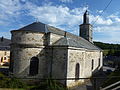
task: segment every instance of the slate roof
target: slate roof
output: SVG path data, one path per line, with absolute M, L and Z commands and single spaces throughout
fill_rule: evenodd
M 43 32 L 47 33 L 49 31 L 46 29 L 46 25 L 40 22 L 35 22 L 33 23 L 19 29 L 18 30 L 30 31 L 39 32 Z
M 70 38 L 64 37 L 60 39 L 53 44 L 55 46 L 59 46 L 57 45 L 63 46 L 67 46 L 79 48 L 83 48 L 91 50 L 101 50 L 101 49 L 93 44 L 88 42 L 89 43 L 82 41 L 84 40 L 77 40 L 73 38 L 74 39 Z
M 1 37 L 0 40 L 0 50 L 10 50 L 10 46 L 11 40 L 6 38 Z
M 48 33 L 49 32 L 57 34 L 64 36 L 66 32 L 66 37 L 67 38 L 62 38 L 52 45 L 61 45 L 59 46 L 63 45 L 66 45 L 76 47 L 84 48 L 92 50 L 102 50 L 100 48 L 96 46 L 92 43 L 79 36 L 77 36 L 68 32 L 63 31 L 63 30 L 56 28 L 52 26 L 50 26 L 46 24 L 44 24 L 40 22 L 35 22 L 31 24 L 17 30 L 24 31 L 28 31 L 37 32 Z
M 60 39 L 53 44 L 54 45 L 58 45 L 67 46 L 76 47 L 80 47 L 83 48 L 81 46 L 83 45 L 80 45 L 80 43 L 73 39 L 65 37 L 64 37 Z
M 50 32 L 58 34 L 62 35 L 60 34 L 64 35 L 64 31 L 54 27 L 50 26 L 46 24 L 44 24 L 40 22 L 33 22 L 33 23 L 23 27 L 17 30 L 22 31 L 26 31 L 39 32 L 46 33 Z M 15 31 L 16 31 L 16 30 L 15 29 Z

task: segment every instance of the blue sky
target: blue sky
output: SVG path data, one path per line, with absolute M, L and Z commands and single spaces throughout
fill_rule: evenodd
M 11 36 L 10 31 L 18 29 L 33 22 L 37 20 L 38 21 L 51 25 L 55 27 L 60 28 L 66 31 L 70 32 L 74 34 L 79 35 L 79 25 L 82 24 L 82 16 L 87 8 L 90 14 L 90 23 L 93 24 L 94 22 L 93 29 L 93 40 L 95 41 L 99 41 L 109 43 L 119 43 L 120 45 L 120 8 L 119 3 L 120 5 L 120 0 L 113 0 L 107 9 L 103 12 L 102 16 L 100 16 L 103 10 L 107 5 L 110 1 L 111 0 L 0 0 L 0 36 L 3 36 L 7 38 L 11 38 Z M 98 19 L 97 21 L 95 20 Z

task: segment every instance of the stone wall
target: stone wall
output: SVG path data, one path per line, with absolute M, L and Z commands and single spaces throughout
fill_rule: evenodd
M 45 43 L 45 34 L 43 33 L 37 33 L 39 32 L 36 33 L 28 31 L 13 31 L 12 34 L 12 40 L 11 38 L 12 42 L 12 43 L 25 44 L 31 44 L 40 45 L 44 45 Z
M 84 77 L 84 68 L 85 54 L 85 50 L 83 49 L 71 47 L 71 49 L 69 46 L 68 54 L 68 58 L 67 71 L 67 78 L 75 78 L 75 74 L 76 64 L 79 64 L 80 68 L 79 67 L 80 71 L 79 75 L 81 78 Z M 71 86 L 75 84 L 76 84 L 75 80 L 68 80 L 67 82 L 67 86 Z
M 52 54 L 53 52 L 52 66 L 52 78 L 59 79 L 65 79 L 67 74 L 67 58 L 68 60 L 67 53 L 67 47 L 53 47 L 53 51 Z M 65 81 L 63 80 L 59 81 L 62 82 L 64 85 L 65 83 Z
M 34 76 L 37 77 L 41 78 L 46 77 L 48 68 L 47 69 L 46 62 L 47 62 L 45 58 L 46 58 L 46 53 L 45 55 L 46 51 L 44 46 L 43 46 L 45 43 L 45 34 L 43 33 L 35 33 L 23 31 L 13 31 L 12 33 L 12 37 L 11 52 L 11 58 L 13 62 L 13 64 L 11 64 L 13 69 L 13 74 L 18 77 L 30 77 L 29 74 L 30 65 L 30 61 L 32 57 L 38 57 L 39 61 L 39 68 L 38 75 Z M 22 44 L 24 45 L 21 45 Z
M 72 47 L 70 48 L 69 46 L 68 55 L 68 60 L 67 69 L 68 67 L 67 72 L 67 78 L 75 78 L 75 74 L 76 66 L 78 63 L 80 67 L 79 70 L 80 68 L 79 72 L 80 70 L 79 74 L 79 78 L 88 78 L 92 76 L 92 72 L 93 73 L 97 71 L 101 68 L 102 64 L 102 53 L 100 51 L 94 50 L 89 51 L 91 50 L 89 50 L 77 48 Z M 85 81 L 82 79 L 80 80 L 76 80 L 78 81 L 72 80 L 68 80 L 67 82 L 67 86 L 71 86 L 70 87 L 75 85 L 79 83 L 83 83 Z M 93 66 L 93 70 L 92 67 L 92 60 L 94 61 Z M 99 58 L 100 60 L 100 65 L 99 62 Z
M 62 37 L 63 37 L 63 36 L 52 33 L 50 33 L 50 45 L 51 45 L 57 41 Z
M 92 73 L 101 68 L 102 64 L 102 52 L 95 50 L 89 50 L 82 48 L 69 47 L 61 46 L 46 46 L 50 44 L 51 45 L 57 41 L 63 36 L 51 33 L 47 34 L 41 33 L 35 33 L 24 31 L 13 31 L 12 34 L 11 54 L 12 57 L 11 58 L 13 62 L 13 64 L 11 64 L 13 69 L 13 74 L 18 77 L 27 77 L 46 78 L 50 76 L 55 79 L 76 78 L 75 77 L 76 66 L 78 63 L 80 67 L 79 74 L 79 78 L 86 78 L 91 77 Z M 30 62 L 30 61 L 32 57 L 38 57 L 39 61 L 39 70 L 37 75 L 35 76 L 29 76 Z M 68 80 L 67 82 L 64 80 L 61 81 L 64 85 L 65 84 L 68 86 L 72 86 L 84 81 L 85 80 L 76 80 L 78 81 L 72 80 Z M 92 60 L 94 61 L 93 65 L 93 69 L 91 69 L 92 67 Z M 99 62 L 99 58 L 100 60 L 100 65 Z M 46 41 L 48 41 L 47 43 L 46 45 Z M 20 45 L 23 44 L 22 46 Z
M 87 50 L 85 54 L 85 64 L 84 77 L 91 77 L 91 75 L 100 69 L 102 65 L 102 61 L 101 52 L 96 50 L 90 51 Z M 92 67 L 92 59 L 93 61 L 93 70 Z M 99 64 L 99 58 L 100 60 L 100 67 Z
M 44 77 L 44 73 L 40 73 L 43 72 L 47 71 L 45 69 L 45 64 L 44 66 L 45 62 L 45 55 L 44 57 L 45 53 L 45 52 L 43 48 L 42 47 L 40 48 L 21 48 L 15 47 L 17 48 L 12 49 L 11 53 L 13 54 L 12 58 L 14 61 L 13 73 L 18 77 L 28 77 L 29 75 L 30 61 L 32 57 L 38 57 L 39 59 L 39 74 L 36 76 L 40 76 L 38 77 L 40 78 Z

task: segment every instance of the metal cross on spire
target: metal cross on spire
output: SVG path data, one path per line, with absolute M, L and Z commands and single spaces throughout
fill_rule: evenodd
M 87 0 L 85 0 L 84 4 L 85 10 L 85 11 L 89 9 L 88 8 Z
M 39 22 L 39 21 L 38 17 L 35 17 L 35 22 Z

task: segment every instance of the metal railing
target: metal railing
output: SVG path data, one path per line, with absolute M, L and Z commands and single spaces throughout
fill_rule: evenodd
M 109 90 L 107 89 L 114 90 L 120 89 L 120 86 L 118 86 L 117 87 L 116 85 L 120 84 L 120 81 L 117 82 L 112 84 L 104 88 L 100 87 L 100 90 Z M 116 87 L 114 87 L 115 85 L 116 86 Z M 111 88 L 112 88 L 113 89 L 109 89 Z M 111 87 L 113 87 L 115 88 L 113 88 Z

